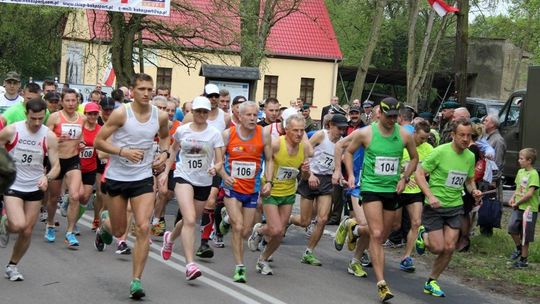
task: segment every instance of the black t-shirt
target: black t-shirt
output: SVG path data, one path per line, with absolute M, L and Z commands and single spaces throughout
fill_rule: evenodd
M 257 124 L 263 127 L 268 126 L 266 125 L 270 125 L 269 123 L 265 123 L 267 122 L 263 119 L 264 120 L 259 121 Z

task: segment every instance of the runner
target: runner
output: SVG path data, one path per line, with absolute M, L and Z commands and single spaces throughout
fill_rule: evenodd
M 208 243 L 211 233 L 214 228 L 214 212 L 219 191 L 222 181 L 220 176 L 216 175 L 213 179 L 211 192 L 204 208 L 201 220 L 201 227 L 202 231 L 201 236 L 201 244 L 196 253 L 196 256 L 203 258 L 211 258 L 215 255 Z M 219 108 L 219 88 L 213 84 L 206 84 L 204 91 L 204 96 L 210 100 L 211 104 L 211 110 L 208 115 L 207 123 L 215 128 L 221 133 L 231 125 L 231 116 Z M 182 123 L 185 124 L 193 121 L 193 115 L 190 111 L 185 117 Z
M 93 192 L 94 186 L 96 182 L 97 164 L 98 160 L 94 146 L 94 140 L 101 127 L 101 126 L 97 124 L 97 120 L 100 110 L 99 105 L 93 102 L 89 102 L 85 106 L 84 110 L 86 118 L 82 131 L 82 139 L 80 145 L 80 155 L 79 153 L 81 167 L 82 181 L 79 196 L 80 194 L 80 209 L 78 215 L 77 222 L 86 210 L 89 199 Z M 94 206 L 94 208 L 100 208 L 100 206 Z
M 361 197 L 363 209 L 365 213 L 370 235 L 369 251 L 371 260 L 373 264 L 380 299 L 384 302 L 394 297 L 384 279 L 384 253 L 382 245 L 390 232 L 397 207 L 397 194 L 401 193 L 414 170 L 418 161 L 415 145 L 410 134 L 396 123 L 401 103 L 392 97 L 387 97 L 380 102 L 380 117 L 378 121 L 356 132 L 344 154 L 344 160 L 349 177 L 348 181 L 350 189 L 354 187 L 355 179 L 353 168 L 353 153 L 361 146 L 365 148 L 365 153 L 361 179 Z M 406 147 L 411 157 L 411 161 L 400 179 L 399 169 L 404 147 Z
M 182 245 L 186 259 L 186 280 L 193 280 L 200 276 L 201 272 L 195 263 L 193 255 L 194 251 L 195 229 L 196 219 L 200 217 L 211 190 L 212 178 L 221 167 L 223 160 L 222 148 L 223 144 L 223 139 L 219 131 L 207 124 L 207 117 L 211 108 L 210 101 L 205 97 L 199 96 L 193 100 L 193 121 L 178 128 L 174 136 L 175 141 L 170 150 L 170 156 L 167 167 L 161 177 L 159 184 L 166 185 L 169 171 L 179 151 L 180 152 L 174 173 L 175 189 L 176 198 L 183 217 L 175 226 L 172 232 L 165 231 L 161 253 L 164 260 L 168 260 L 171 256 L 175 240 L 181 235 Z
M 272 275 L 273 271 L 268 262 L 273 253 L 279 248 L 284 235 L 284 231 L 290 217 L 293 205 L 296 199 L 296 190 L 297 186 L 296 179 L 302 168 L 302 178 L 306 180 L 309 176 L 308 163 L 303 160 L 310 156 L 309 146 L 303 144 L 304 129 L 305 119 L 299 114 L 295 114 L 287 118 L 285 122 L 286 135 L 272 139 L 273 165 L 268 167 L 273 168 L 272 179 L 273 186 L 269 197 L 263 198 L 263 209 L 266 216 L 266 224 L 257 223 L 253 228 L 251 236 L 248 240 L 248 245 L 251 251 L 257 250 L 259 242 L 263 236 L 267 236 L 267 242 L 256 264 L 256 270 L 263 275 Z
M 460 119 L 453 123 L 451 132 L 452 142 L 440 145 L 431 152 L 418 168 L 416 172 L 416 182 L 426 197 L 422 219 L 423 226 L 419 227 L 416 248 L 418 254 L 423 254 L 426 248 L 436 255 L 429 278 L 424 285 L 424 293 L 439 297 L 446 296 L 436 281 L 449 264 L 459 236 L 463 211 L 462 193 L 465 185 L 478 204 L 482 194 L 476 187 L 474 180 L 475 156 L 468 148 L 471 140 L 472 126 L 470 120 Z M 429 173 L 429 186 L 425 177 Z
M 23 121 L 27 119 L 26 114 L 26 109 L 25 107 L 26 103 L 32 99 L 41 98 L 41 90 L 40 86 L 35 83 L 30 83 L 25 86 L 23 93 L 23 102 L 19 102 L 14 105 L 10 107 L 0 116 L 0 120 L 4 121 L 3 122 L 5 126 L 16 122 Z M 50 114 L 47 109 L 45 113 L 45 118 L 44 122 L 46 123 Z
M 127 223 L 126 212 L 128 200 L 130 201 L 136 224 L 136 240 L 134 248 L 132 278 L 130 289 L 131 298 L 140 299 L 145 296 L 140 280 L 148 256 L 150 227 L 149 220 L 152 213 L 155 200 L 152 170 L 162 168 L 168 156 L 169 140 L 167 114 L 150 105 L 150 96 L 154 85 L 152 77 L 146 74 L 141 73 L 135 75 L 131 83 L 134 101 L 119 108 L 112 113 L 106 124 L 102 127 L 95 140 L 94 146 L 98 149 L 110 154 L 110 160 L 106 174 L 107 192 L 111 199 L 108 205 L 111 221 L 112 234 L 117 237 L 121 237 L 126 231 Z M 152 151 L 153 141 L 156 134 L 160 137 L 160 153 L 154 158 Z M 112 144 L 106 141 L 112 135 Z
M 68 194 L 67 226 L 66 230 L 65 241 L 69 249 L 78 249 L 79 243 L 73 231 L 79 212 L 79 203 L 80 197 L 79 193 L 82 181 L 80 166 L 79 147 L 82 135 L 82 128 L 84 121 L 84 116 L 76 112 L 78 106 L 77 97 L 77 93 L 72 89 L 67 89 L 62 95 L 62 99 L 61 104 L 63 109 L 50 115 L 47 125 L 58 137 L 58 151 L 61 170 L 59 175 L 49 185 L 48 212 L 48 216 L 45 234 L 45 240 L 48 242 L 54 242 L 56 238 L 55 217 L 57 206 L 57 201 L 61 194 L 62 184 L 65 178 Z
M 60 171 L 58 156 L 56 136 L 43 123 L 45 118 L 46 104 L 40 97 L 29 101 L 26 105 L 27 119 L 8 126 L 0 132 L 0 146 L 6 148 L 10 155 L 15 161 L 17 172 L 15 181 L 4 194 L 5 212 L 0 222 L 0 240 L 5 240 L 7 246 L 8 232 L 17 233 L 18 237 L 13 249 L 9 262 L 5 269 L 5 277 L 12 281 L 21 281 L 25 279 L 18 269 L 18 264 L 30 246 L 32 231 L 38 217 L 44 192 L 47 188 L 49 183 Z M 44 175 L 44 160 L 47 152 L 51 167 L 49 174 Z
M 233 280 L 242 283 L 246 283 L 246 268 L 243 262 L 243 240 L 249 236 L 252 228 L 259 192 L 264 196 L 269 195 L 272 185 L 272 169 L 271 162 L 272 152 L 270 136 L 263 136 L 262 127 L 256 124 L 257 120 L 258 104 L 247 100 L 239 106 L 240 125 L 232 127 L 223 133 L 225 148 L 225 163 L 224 170 L 219 170 L 222 178 L 225 191 L 224 201 L 232 228 L 232 241 L 233 253 L 236 264 Z M 261 163 L 263 159 L 267 165 L 266 172 L 266 182 L 261 190 L 260 176 L 261 172 Z
M 406 186 L 404 190 L 399 197 L 400 208 L 406 208 L 410 221 L 410 229 L 407 233 L 407 236 L 405 250 L 400 260 L 400 269 L 406 272 L 414 272 L 415 270 L 414 262 L 411 256 L 418 230 L 421 224 L 421 220 L 424 197 L 421 190 L 415 182 L 414 174 L 410 177 L 410 181 Z M 428 155 L 433 151 L 433 148 L 427 141 L 430 135 L 430 125 L 426 120 L 421 120 L 414 125 L 413 139 L 415 143 L 420 163 L 425 160 Z M 410 157 L 406 149 L 403 150 L 402 168 L 405 169 L 410 159 Z
M 3 85 L 5 89 L 5 93 L 0 95 L 0 114 L 4 113 L 11 106 L 23 101 L 23 97 L 19 95 L 19 89 L 21 85 L 21 81 L 20 76 L 17 72 L 11 71 L 6 74 L 6 76 L 4 79 Z

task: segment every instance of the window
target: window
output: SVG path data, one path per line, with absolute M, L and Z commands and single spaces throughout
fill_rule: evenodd
M 164 87 L 171 88 L 172 78 L 172 68 L 159 68 L 158 66 L 157 70 L 156 85 L 156 87 Z
M 264 79 L 264 83 L 263 98 L 265 99 L 270 97 L 277 98 L 278 80 L 278 76 L 266 75 L 265 75 Z
M 314 80 L 316 79 L 310 78 L 301 78 L 300 94 L 300 98 L 305 102 L 303 103 L 310 104 L 310 106 L 313 102 Z

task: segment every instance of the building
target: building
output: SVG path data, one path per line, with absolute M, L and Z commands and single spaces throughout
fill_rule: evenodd
M 270 96 L 278 98 L 282 104 L 288 106 L 290 101 L 299 97 L 314 106 L 312 117 L 318 117 L 322 108 L 335 93 L 338 63 L 342 60 L 342 54 L 332 26 L 324 0 L 302 0 L 298 10 L 283 18 L 272 27 L 266 46 L 266 56 L 259 68 L 260 75 L 258 81 L 242 79 L 234 68 L 239 66 L 240 60 L 238 44 L 233 44 L 227 49 L 210 47 L 201 40 L 194 40 L 196 45 L 184 45 L 187 54 L 203 56 L 205 63 L 204 67 L 200 62 L 194 62 L 190 68 L 167 59 L 169 52 L 163 49 L 153 49 L 151 42 L 144 46 L 144 72 L 154 76 L 157 86 L 170 86 L 172 94 L 185 102 L 202 93 L 205 82 L 212 82 L 229 89 L 233 95 L 242 93 L 251 94 L 248 98 L 259 101 Z M 110 75 L 110 41 L 111 31 L 107 19 L 107 12 L 90 10 L 84 11 L 77 10 L 69 17 L 62 43 L 61 82 L 91 84 L 102 82 Z M 152 17 L 160 20 L 165 24 L 172 24 L 186 21 L 186 14 L 171 10 L 171 15 L 167 17 Z M 213 0 L 191 0 L 194 6 L 207 8 L 212 5 Z M 233 27 L 239 32 L 239 18 L 232 20 Z M 134 62 L 135 71 L 139 71 L 139 63 Z M 149 34 L 143 31 L 142 35 L 147 41 Z M 247 78 L 257 78 L 252 72 Z M 239 33 L 228 33 L 225 37 Z M 135 49 L 134 58 L 139 53 Z

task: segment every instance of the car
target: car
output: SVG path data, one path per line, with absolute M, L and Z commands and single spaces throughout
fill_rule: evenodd
M 524 127 L 523 118 L 525 118 L 521 110 L 525 103 L 525 98 L 528 90 L 522 89 L 514 92 L 510 95 L 504 106 L 499 113 L 499 130 L 504 139 L 506 144 L 505 163 L 503 170 L 503 175 L 506 179 L 508 183 L 512 183 L 519 168 L 518 161 L 517 163 L 519 150 L 527 146 L 536 147 L 537 140 L 527 140 L 525 143 L 522 132 Z M 536 130 L 534 126 L 535 122 L 534 115 L 535 112 L 531 112 L 532 115 L 526 115 L 528 120 L 525 124 L 527 128 L 534 132 Z M 533 107 L 538 107 L 536 103 L 528 103 L 528 108 L 533 109 Z
M 476 118 L 481 119 L 489 114 L 498 114 L 504 106 L 504 102 L 499 100 L 478 98 L 474 97 L 467 97 L 466 102 L 466 107 L 470 113 L 471 118 Z

